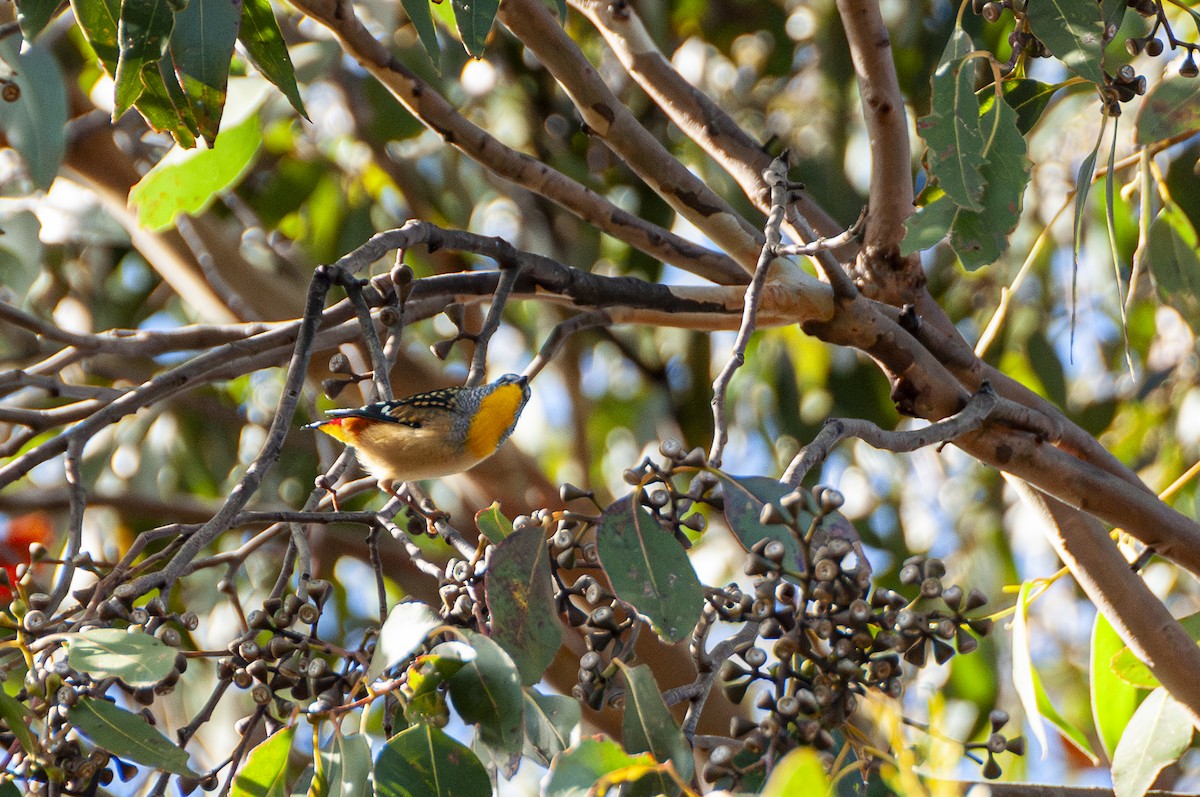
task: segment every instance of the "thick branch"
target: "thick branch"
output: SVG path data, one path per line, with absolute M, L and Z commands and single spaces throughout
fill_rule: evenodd
M 459 114 L 434 88 L 422 81 L 393 57 L 389 50 L 372 36 L 357 18 L 351 4 L 342 0 L 297 0 L 296 7 L 327 27 L 337 36 L 346 52 L 354 57 L 417 118 L 446 141 L 485 168 L 505 179 L 547 198 L 603 231 L 653 257 L 722 284 L 745 283 L 746 275 L 730 258 L 695 244 L 614 205 L 603 197 L 543 163 L 504 145 L 500 141 Z
M 1020 479 L 1008 478 L 1010 482 L 1045 522 L 1047 536 L 1062 560 L 1069 568 L 1084 591 L 1134 653 L 1147 664 L 1155 676 L 1187 710 L 1195 726 L 1200 728 L 1200 693 L 1195 674 L 1200 671 L 1200 649 L 1121 555 L 1101 525 L 1094 519 L 1034 489 Z
M 893 258 L 905 233 L 904 222 L 912 212 L 913 189 L 911 155 L 904 101 L 899 88 L 889 36 L 876 0 L 838 0 L 837 7 L 843 22 L 855 67 L 872 157 L 872 168 L 869 195 L 870 211 L 863 243 L 865 249 L 874 249 Z M 911 263 L 909 267 L 919 269 L 917 263 Z
M 700 229 L 750 273 L 757 259 L 762 241 L 760 232 L 740 216 L 721 198 L 666 150 L 660 141 L 646 130 L 612 92 L 541 0 L 506 0 L 500 6 L 497 17 L 542 63 L 566 91 L 590 128 L 678 213 Z

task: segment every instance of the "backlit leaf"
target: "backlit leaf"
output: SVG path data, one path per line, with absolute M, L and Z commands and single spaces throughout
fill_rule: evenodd
M 1112 765 L 1113 790 L 1116 797 L 1141 797 L 1148 791 L 1161 770 L 1179 759 L 1192 740 L 1193 728 L 1187 710 L 1161 687 L 1151 693 L 1134 714 L 1123 734 L 1114 754 Z
M 241 22 L 238 37 L 245 48 L 246 53 L 258 71 L 283 93 L 297 112 L 308 118 L 297 83 L 292 62 L 269 0 L 243 0 Z
M 295 734 L 295 726 L 289 726 L 279 731 L 258 744 L 247 756 L 245 764 L 239 769 L 232 785 L 229 797 L 287 797 L 289 793 L 286 777 L 288 768 L 288 759 Z
M 224 105 L 231 61 L 242 15 L 242 0 L 199 0 L 189 3 L 178 13 L 170 41 L 170 53 L 177 75 L 201 134 L 211 147 L 216 138 Z
M 431 631 L 442 623 L 426 604 L 415 601 L 404 601 L 393 607 L 382 627 L 376 647 L 365 677 L 368 683 L 373 682 L 386 669 L 405 660 L 422 645 Z

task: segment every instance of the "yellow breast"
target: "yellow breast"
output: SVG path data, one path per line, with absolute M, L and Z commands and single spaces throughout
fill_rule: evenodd
M 499 387 L 482 399 L 479 410 L 473 419 L 467 433 L 466 448 L 475 456 L 481 459 L 489 456 L 495 451 L 504 435 L 514 423 L 515 418 L 523 403 L 524 389 L 518 384 L 507 384 Z

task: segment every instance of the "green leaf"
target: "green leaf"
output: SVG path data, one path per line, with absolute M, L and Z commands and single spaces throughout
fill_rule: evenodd
M 633 756 L 625 752 L 615 741 L 589 737 L 555 757 L 543 782 L 542 797 L 590 797 L 595 793 L 592 788 L 600 778 L 607 777 L 618 783 L 634 780 L 655 770 L 656 762 L 651 755 L 645 754 Z
M 1073 266 L 1072 289 L 1072 330 L 1074 322 L 1074 309 L 1077 280 L 1079 251 L 1082 240 L 1083 226 L 1086 215 L 1086 201 L 1091 185 L 1095 170 L 1095 164 L 1105 124 L 1102 127 L 1095 146 L 1082 162 L 1076 176 L 1075 187 L 1076 192 L 1075 197 L 1073 232 Z
M 499 5 L 499 0 L 452 0 L 451 4 L 454 14 L 457 28 L 468 53 L 475 58 L 481 58 Z
M 1025 188 L 1028 182 L 1028 167 L 1026 157 L 1026 143 L 1016 125 L 1016 113 L 1006 102 L 993 107 L 981 120 L 981 129 L 992 138 L 986 152 L 987 160 L 981 171 L 986 184 L 979 213 L 961 207 L 951 225 L 950 244 L 967 270 L 972 271 L 996 261 L 1007 249 L 1009 236 L 1019 222 Z
M 1136 145 L 1140 148 L 1168 138 L 1200 130 L 1200 82 L 1189 78 L 1174 77 L 1157 82 L 1142 100 L 1136 119 Z
M 1161 770 L 1179 759 L 1190 743 L 1194 731 L 1187 710 L 1162 688 L 1157 688 L 1138 708 L 1121 738 L 1113 757 L 1112 767 L 1113 789 L 1116 797 L 1141 797 L 1148 791 Z
M 174 26 L 174 12 L 168 0 L 121 0 L 118 28 L 118 42 L 120 50 L 114 75 L 115 89 L 113 120 L 117 120 L 138 100 L 144 89 L 142 74 L 144 67 L 155 65 L 163 58 Z
M 437 36 L 436 29 L 430 8 L 430 0 L 401 0 L 404 9 L 415 28 L 426 52 L 435 66 L 439 65 L 440 57 L 440 48 Z
M 828 776 L 816 751 L 808 747 L 802 747 L 793 750 L 783 757 L 775 766 L 759 797 L 792 797 L 792 795 L 807 795 L 811 797 L 820 797 L 829 794 L 831 786 Z
M 1111 659 L 1111 668 L 1114 674 L 1130 685 L 1143 689 L 1154 689 L 1162 685 L 1152 673 L 1147 665 L 1140 660 L 1129 647 L 1125 645 Z M 1194 640 L 1200 639 L 1200 612 L 1178 619 L 1179 623 L 1187 635 Z
M 68 112 L 64 79 L 56 58 L 39 45 L 29 44 L 24 52 L 19 52 L 21 41 L 16 37 L 7 37 L 0 46 L 0 53 L 12 70 L 11 80 L 21 92 L 14 102 L 0 101 L 0 128 L 7 136 L 9 145 L 25 160 L 33 187 L 44 190 L 49 189 L 57 174 L 65 152 L 65 132 Z
M 146 687 L 156 685 L 173 670 L 177 651 L 152 635 L 111 628 L 96 628 L 68 636 L 68 662 L 73 668 L 86 672 L 95 678 L 117 677 L 132 687 Z
M 703 601 L 703 589 L 686 553 L 678 541 L 660 526 L 648 512 L 634 501 L 633 496 L 627 496 L 611 504 L 602 514 L 597 528 L 597 553 L 602 567 L 609 577 L 614 593 L 649 618 L 659 636 L 671 642 L 680 642 L 688 636 L 700 617 Z
M 0 782 L 0 797 L 21 797 L 21 792 L 13 781 Z
M 88 42 L 110 76 L 115 74 L 119 53 L 117 34 L 120 5 L 119 0 L 71 0 L 73 13 Z
M 1197 248 L 1199 242 L 1195 228 L 1178 206 L 1171 204 L 1162 209 L 1151 225 L 1145 257 L 1158 293 L 1164 302 L 1178 311 L 1195 332 L 1200 332 L 1200 258 Z
M 764 505 L 769 502 L 775 504 L 782 511 L 781 499 L 793 491 L 791 487 L 777 480 L 761 476 L 741 477 L 715 472 L 721 481 L 724 500 L 724 516 L 727 524 L 739 543 L 748 551 L 761 540 L 768 539 L 779 541 L 785 546 L 786 552 L 784 561 L 789 568 L 799 569 L 803 564 L 799 544 L 791 530 L 782 524 L 762 524 L 759 519 Z M 806 528 L 812 521 L 812 512 L 805 510 L 799 524 Z
M 1138 702 L 1138 690 L 1116 675 L 1111 667 L 1114 656 L 1124 648 L 1123 642 L 1103 615 L 1097 612 L 1091 635 L 1090 668 L 1089 686 L 1093 716 L 1098 737 L 1106 756 L 1111 760 L 1124 730 L 1135 710 Z
M 391 610 L 381 629 L 374 653 L 365 677 L 367 684 L 375 681 L 383 671 L 405 660 L 422 645 L 432 630 L 441 625 L 441 621 L 426 604 L 415 601 L 406 601 L 398 604 Z
M 567 696 L 540 693 L 535 688 L 523 689 L 524 700 L 524 728 L 526 739 L 523 754 L 548 767 L 553 758 L 569 746 L 571 734 L 581 721 L 581 708 L 579 702 Z
M 242 15 L 242 0 L 193 0 L 178 12 L 170 41 L 170 54 L 177 75 L 201 135 L 212 146 L 216 138 L 225 101 L 231 61 Z
M 1105 27 L 1112 26 L 1120 27 L 1126 11 L 1128 4 L 1125 0 L 1100 0 L 1101 12 L 1102 19 Z
M 490 506 L 476 513 L 475 520 L 477 528 L 486 539 L 493 544 L 497 544 L 513 533 L 513 524 L 500 510 L 500 504 L 494 501 Z
M 901 253 L 906 256 L 933 247 L 945 239 L 959 207 L 935 183 L 921 193 L 929 192 L 936 194 L 936 198 L 920 207 L 905 221 L 906 235 L 901 244 Z
M 129 202 L 137 207 L 139 222 L 145 228 L 158 232 L 173 227 L 175 218 L 180 213 L 194 216 L 204 211 L 221 192 L 233 187 L 248 170 L 262 141 L 259 117 L 253 114 L 241 122 L 222 131 L 211 149 L 192 149 L 174 148 L 130 190 Z
M 548 551 L 543 531 L 539 526 L 528 526 L 506 538 L 495 547 L 489 559 L 486 581 L 486 600 L 491 619 L 489 634 L 511 657 L 520 671 L 522 685 L 532 685 L 540 680 L 559 649 L 562 641 L 562 628 L 557 615 Z
M 524 742 L 523 727 L 524 704 L 519 675 L 514 663 L 499 645 L 481 634 L 464 632 L 469 643 L 475 648 L 477 655 L 448 680 L 451 701 L 455 709 L 466 722 L 479 725 L 479 738 L 494 752 L 506 757 L 519 756 Z
M 473 797 L 491 794 L 491 783 L 485 768 L 472 751 L 439 729 L 426 724 L 418 724 L 395 735 L 385 744 L 375 762 L 374 771 L 375 790 L 377 797 Z
M 417 657 L 406 671 L 405 690 L 408 700 L 403 714 L 410 725 L 419 722 L 432 722 L 441 726 L 450 718 L 445 692 L 441 687 L 468 662 L 477 656 L 476 650 L 464 642 L 455 640 L 439 644 L 428 654 Z
M 1053 55 L 1079 76 L 1098 84 L 1102 83 L 1104 79 L 1101 63 L 1104 26 L 1099 5 L 1094 2 L 1079 2 L 1075 0 L 1040 0 L 1027 6 L 1027 19 L 1031 30 Z
M 241 25 L 238 37 L 245 49 L 247 55 L 258 71 L 283 93 L 297 112 L 308 118 L 298 87 L 292 62 L 269 0 L 243 0 Z
M 974 49 L 969 35 L 957 27 L 949 40 L 932 80 L 931 112 L 918 121 L 917 128 L 927 144 L 929 169 L 941 187 L 959 206 L 977 210 L 983 209 L 980 203 L 984 188 L 984 179 L 980 170 L 983 164 L 985 139 L 980 130 L 978 101 L 975 96 L 974 62 L 964 57 Z
M 59 5 L 59 0 L 19 0 L 17 4 L 17 19 L 23 36 L 26 41 L 31 42 L 45 27 L 53 17 Z
M 1033 734 L 1044 751 L 1048 749 L 1043 719 L 1052 722 L 1067 740 L 1095 764 L 1098 760 L 1090 748 L 1084 735 L 1060 715 L 1051 702 L 1032 663 L 1028 625 L 1028 605 L 1031 582 L 1027 581 L 1022 583 L 1018 596 L 1013 619 L 1012 666 L 1014 684 Z
M 1022 135 L 1027 134 L 1037 123 L 1059 86 L 1025 78 L 1005 79 L 1001 84 L 1002 95 L 1005 101 L 1017 114 L 1017 127 Z M 987 114 L 995 100 L 994 86 L 987 86 L 978 92 L 981 114 Z M 984 131 L 988 129 L 986 125 L 980 124 Z
M 132 713 L 101 699 L 83 697 L 67 711 L 70 723 L 94 743 L 116 756 L 159 770 L 198 779 L 199 775 L 188 768 L 188 754 L 147 723 L 140 715 Z
M 694 758 L 690 747 L 666 706 L 650 667 L 644 664 L 631 668 L 618 659 L 613 659 L 623 671 L 628 688 L 622 724 L 624 748 L 631 753 L 650 753 L 657 762 L 672 762 L 677 774 L 685 781 L 689 781 L 694 773 Z M 680 790 L 666 774 L 642 781 L 634 788 L 634 793 L 675 794 Z M 647 787 L 653 788 L 652 792 L 646 792 Z
M 264 740 L 250 751 L 243 766 L 239 769 L 232 785 L 230 797 L 286 797 L 290 794 L 286 780 L 288 760 L 297 726 L 288 726 Z
M 329 742 L 318 751 L 315 760 L 316 765 L 314 778 L 309 791 L 310 797 L 372 797 L 373 792 L 368 777 L 371 770 L 371 756 L 370 743 L 364 734 L 344 735 L 336 729 Z
M 32 754 L 38 750 L 38 744 L 26 721 L 34 717 L 26 706 L 1 688 L 0 689 L 0 715 L 8 729 L 16 738 L 25 752 Z

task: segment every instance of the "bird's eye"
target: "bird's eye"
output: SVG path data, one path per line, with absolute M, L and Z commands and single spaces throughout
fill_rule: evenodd
M 418 421 L 407 421 L 403 424 L 413 429 L 420 429 L 423 425 Z

